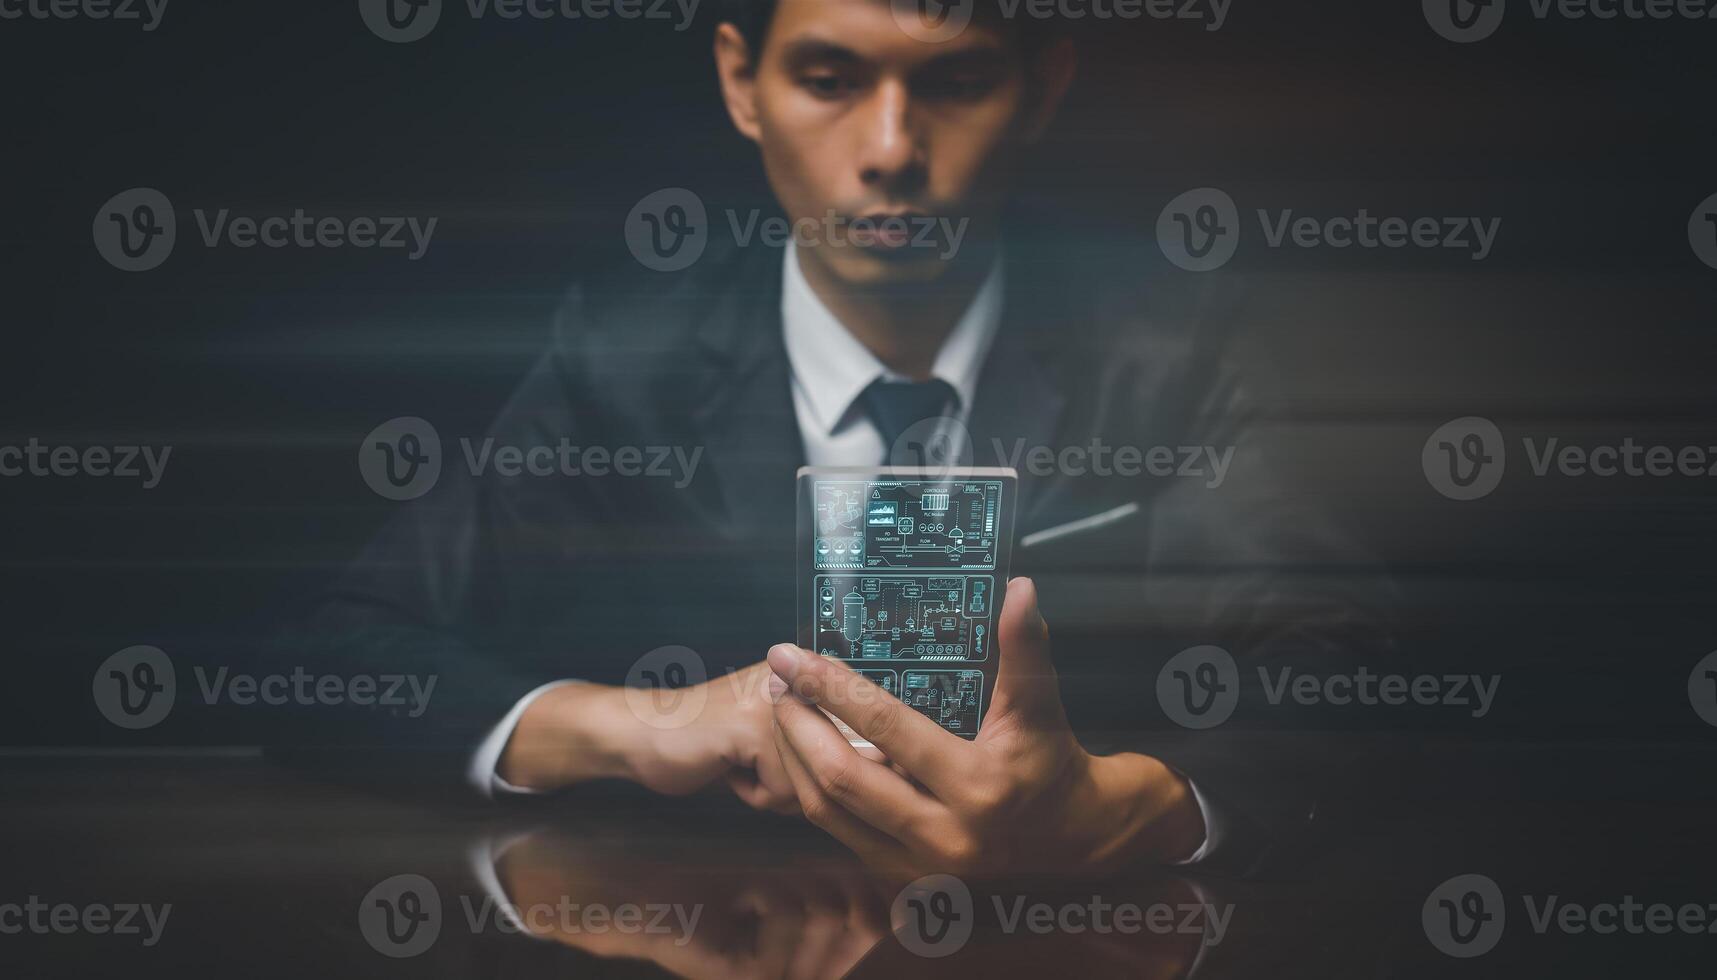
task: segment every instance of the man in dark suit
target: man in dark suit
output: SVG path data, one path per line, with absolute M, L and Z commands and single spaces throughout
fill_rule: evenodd
M 1344 658 L 1367 648 L 1372 609 L 1360 593 L 1291 578 L 1288 568 L 1330 568 L 1346 560 L 1337 539 L 1269 472 L 1242 386 L 1223 355 L 1237 297 L 1219 283 L 1131 257 L 1119 268 L 1005 215 L 1020 150 L 1043 134 L 1074 74 L 1074 46 L 980 4 L 965 30 L 936 41 L 903 30 L 888 0 L 735 0 L 714 41 L 719 80 L 735 128 L 756 144 L 782 211 L 807 231 L 785 247 L 715 249 L 682 273 L 632 272 L 582 284 L 559 316 L 550 347 L 492 426 L 494 446 L 676 447 L 676 478 L 450 474 L 388 526 L 317 615 L 315 633 L 331 661 L 438 674 L 442 700 L 420 720 L 378 715 L 363 733 L 491 793 L 539 793 L 615 777 L 674 795 L 724 783 L 753 807 L 803 814 L 879 867 L 983 872 L 1036 866 L 1099 872 L 1134 862 L 1246 864 L 1312 818 L 1320 764 L 1290 740 L 1161 735 L 1155 663 L 1179 642 L 1220 643 L 1244 657 Z M 782 642 L 795 636 L 795 468 L 804 464 L 876 465 L 926 420 L 961 428 L 971 463 L 1022 467 L 1014 570 L 999 627 L 999 679 L 979 738 L 963 741 L 890 698 L 867 697 L 851 670 Z M 711 679 L 682 692 L 699 710 L 667 726 L 641 716 L 622 683 L 641 657 L 675 644 L 691 648 Z M 815 706 L 830 707 L 880 751 L 856 751 Z M 929 249 L 899 226 L 940 230 Z

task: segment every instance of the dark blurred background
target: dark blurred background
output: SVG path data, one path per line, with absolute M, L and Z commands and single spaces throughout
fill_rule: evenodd
M 457 0 L 423 41 L 390 45 L 365 28 L 354 0 L 274 4 L 171 0 L 158 30 L 110 21 L 1 20 L 0 443 L 172 445 L 164 482 L 149 492 L 129 480 L 0 478 L 0 756 L 23 756 L 8 776 L 21 817 L 14 880 L 89 882 L 57 897 L 171 897 L 188 905 L 185 929 L 217 933 L 190 961 L 265 955 L 283 973 L 326 968 L 325 947 L 358 948 L 349 910 L 372 881 L 404 869 L 451 869 L 462 856 L 400 811 L 307 792 L 290 805 L 258 788 L 267 778 L 217 761 L 68 760 L 109 751 L 255 745 L 259 714 L 196 705 L 190 667 L 250 663 L 399 506 L 370 492 L 356 466 L 360 438 L 385 419 L 419 414 L 450 440 L 482 431 L 548 337 L 550 315 L 570 282 L 630 259 L 621 225 L 636 201 L 661 187 L 693 188 L 712 211 L 766 197 L 752 148 L 732 132 L 716 94 L 709 50 L 713 1 L 684 33 L 661 21 L 473 20 Z M 1347 789 L 1396 819 L 1387 834 L 1347 826 L 1307 880 L 1333 894 L 1332 929 L 1302 928 L 1300 890 L 1262 917 L 1322 955 L 1363 933 L 1352 967 L 1318 975 L 1449 976 L 1417 928 L 1421 897 L 1453 873 L 1493 873 L 1509 893 L 1559 893 L 1583 901 L 1709 901 L 1717 733 L 1689 705 L 1688 674 L 1717 644 L 1717 478 L 1533 478 L 1520 439 L 1717 447 L 1717 276 L 1688 247 L 1689 214 L 1717 189 L 1717 21 L 1538 20 L 1517 0 L 1494 38 L 1462 46 L 1432 32 L 1416 0 L 1234 0 L 1223 28 L 1154 19 L 1083 27 L 1081 79 L 1028 178 L 1025 196 L 1084 242 L 1150 249 L 1163 205 L 1188 188 L 1221 187 L 1251 211 L 1501 218 L 1499 241 L 1483 263 L 1445 250 L 1268 250 L 1250 233 L 1232 264 L 1255 288 L 1236 354 L 1277 386 L 1268 421 L 1282 461 L 1387 567 L 1403 598 L 1398 672 L 1501 674 L 1498 703 L 1484 719 L 1447 711 L 1359 712 L 1354 740 L 1390 747 L 1401 768 Z M 439 219 L 429 251 L 203 248 L 192 210 L 251 215 L 408 215 Z M 179 665 L 180 707 L 158 728 L 122 732 L 95 709 L 91 674 L 115 650 L 159 646 Z M 1435 493 L 1421 469 L 1420 450 L 1438 425 L 1471 414 L 1493 419 L 1509 441 L 1508 475 L 1489 497 L 1460 503 Z M 179 209 L 178 246 L 161 268 L 131 275 L 109 266 L 92 245 L 92 219 L 110 197 L 135 186 L 159 188 Z M 1638 968 L 1640 946 L 1578 936 L 1556 949 L 1566 974 Z M 1544 953 L 1515 915 L 1508 945 L 1472 975 L 1544 975 Z M 1372 943 L 1419 955 L 1420 968 L 1360 968 Z M 1664 966 L 1711 954 L 1690 935 L 1652 947 Z M 1324 969 L 1307 957 L 1272 960 L 1272 977 Z M 291 909 L 328 909 L 326 930 L 303 929 Z M 227 922 L 253 927 L 228 953 Z M 148 849 L 132 840 L 208 841 Z
M 6 129 L 1 443 L 171 444 L 174 455 L 157 490 L 118 480 L 0 479 L 0 610 L 4 620 L 0 731 L 9 746 L 246 744 L 242 720 L 184 710 L 150 732 L 124 733 L 105 723 L 88 696 L 94 666 L 123 646 L 159 645 L 184 665 L 242 662 L 352 556 L 393 507 L 363 485 L 355 462 L 359 439 L 383 419 L 421 414 L 447 435 L 480 433 L 543 343 L 558 296 L 577 277 L 629 259 L 620 227 L 632 204 L 659 187 L 691 187 L 716 211 L 764 197 L 752 148 L 733 133 L 717 98 L 709 50 L 713 3 L 683 33 L 660 21 L 476 20 L 450 2 L 433 34 L 413 44 L 386 44 L 365 28 L 353 1 L 257 5 L 173 0 L 155 32 L 116 22 L 0 20 L 0 79 Z M 1717 21 L 1537 21 L 1521 2 L 1492 39 L 1461 46 L 1435 35 L 1415 2 L 1234 3 L 1223 28 L 1149 19 L 1084 29 L 1081 80 L 1028 181 L 1027 198 L 1091 240 L 1149 246 L 1162 205 L 1190 187 L 1220 186 L 1240 205 L 1318 214 L 1473 215 L 1503 219 L 1495 251 L 1482 263 L 1443 250 L 1269 250 L 1253 234 L 1232 263 L 1258 286 L 1239 352 L 1282 386 L 1271 420 L 1286 457 L 1388 565 L 1404 594 L 1403 655 L 1414 670 L 1502 673 L 1500 703 L 1486 719 L 1378 717 L 1380 728 L 1433 724 L 1466 743 L 1590 737 L 1595 755 L 1570 758 L 1565 778 L 1580 780 L 1598 758 L 1608 777 L 1706 800 L 1712 790 L 1669 759 L 1717 739 L 1688 706 L 1688 671 L 1716 645 L 1713 478 L 1531 478 L 1520 437 L 1717 446 L 1717 387 L 1710 384 L 1717 277 L 1688 247 L 1688 215 L 1717 188 L 1717 134 L 1707 102 L 1717 76 Z M 235 214 L 410 215 L 440 219 L 427 255 L 409 262 L 400 250 L 203 248 L 190 211 L 227 207 Z M 1478 502 L 1447 501 L 1425 482 L 1419 450 L 1437 425 L 1466 414 L 1494 419 L 1516 451 L 1500 489 Z M 179 210 L 179 246 L 162 268 L 130 275 L 108 266 L 90 242 L 95 211 L 118 191 L 157 187 Z

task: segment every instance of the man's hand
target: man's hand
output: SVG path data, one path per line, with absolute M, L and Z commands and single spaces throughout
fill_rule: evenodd
M 1099 873 L 1134 862 L 1169 863 L 1191 857 L 1206 837 L 1202 816 L 1188 782 L 1156 759 L 1134 753 L 1098 758 L 1084 751 L 1067 724 L 1050 655 L 1048 629 L 1039 611 L 1034 583 L 1023 578 L 1010 581 L 999 629 L 1000 658 L 995 693 L 978 738 L 971 742 L 952 734 L 839 663 L 789 644 L 770 648 L 767 661 L 777 677 L 770 687 L 780 753 L 804 814 L 880 870 L 906 877 L 938 871 L 966 874 L 1047 870 Z M 825 708 L 875 745 L 893 765 L 874 762 L 854 749 L 817 707 Z
M 547 691 L 525 710 L 502 755 L 497 773 L 510 784 L 548 791 L 596 778 L 628 778 L 660 793 L 684 796 L 723 779 L 751 807 L 797 814 L 799 804 L 772 738 L 772 705 L 763 692 L 770 668 L 761 662 L 742 671 L 670 693 L 679 705 L 701 705 L 691 714 L 654 713 L 651 700 L 660 692 L 578 683 Z
M 607 841 L 594 841 L 574 834 L 540 833 L 509 847 L 495 865 L 507 899 L 531 933 L 601 957 L 648 960 L 675 976 L 743 980 L 762 977 L 822 980 L 843 977 L 889 933 L 889 894 L 852 861 L 831 862 L 792 855 L 775 863 L 751 854 L 736 862 L 730 850 L 688 846 L 686 855 L 629 854 Z M 578 911 L 598 907 L 617 910 L 629 906 L 669 911 L 647 928 L 590 928 Z

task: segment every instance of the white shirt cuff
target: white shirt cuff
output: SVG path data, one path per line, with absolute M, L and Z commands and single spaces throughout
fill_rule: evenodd
M 544 791 L 512 785 L 500 777 L 496 771 L 502 754 L 522 715 L 539 696 L 555 688 L 579 682 L 570 680 L 559 680 L 542 685 L 522 697 L 480 743 L 473 756 L 467 771 L 468 782 L 486 799 L 493 799 L 496 794 L 534 795 Z
M 531 833 L 520 833 L 507 838 L 485 837 L 474 840 L 467 853 L 470 868 L 479 885 L 494 903 L 501 929 L 536 937 L 519 918 L 516 910 L 499 878 L 498 864 L 503 855 L 516 844 L 530 837 Z
M 1223 832 L 1223 822 L 1220 818 L 1219 812 L 1199 789 L 1197 782 L 1188 781 L 1201 812 L 1206 830 L 1206 836 L 1202 845 L 1188 858 L 1180 862 L 1176 862 L 1176 866 L 1188 866 L 1197 864 L 1207 859 L 1219 847 Z

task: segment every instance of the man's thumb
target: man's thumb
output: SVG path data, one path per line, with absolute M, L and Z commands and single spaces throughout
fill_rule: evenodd
M 1021 577 L 1009 581 L 998 629 L 1000 658 L 997 672 L 995 705 L 999 710 L 1030 715 L 1044 709 L 1060 712 L 1059 686 L 1051 657 L 1048 627 L 1039 609 L 1037 589 L 1032 579 Z

